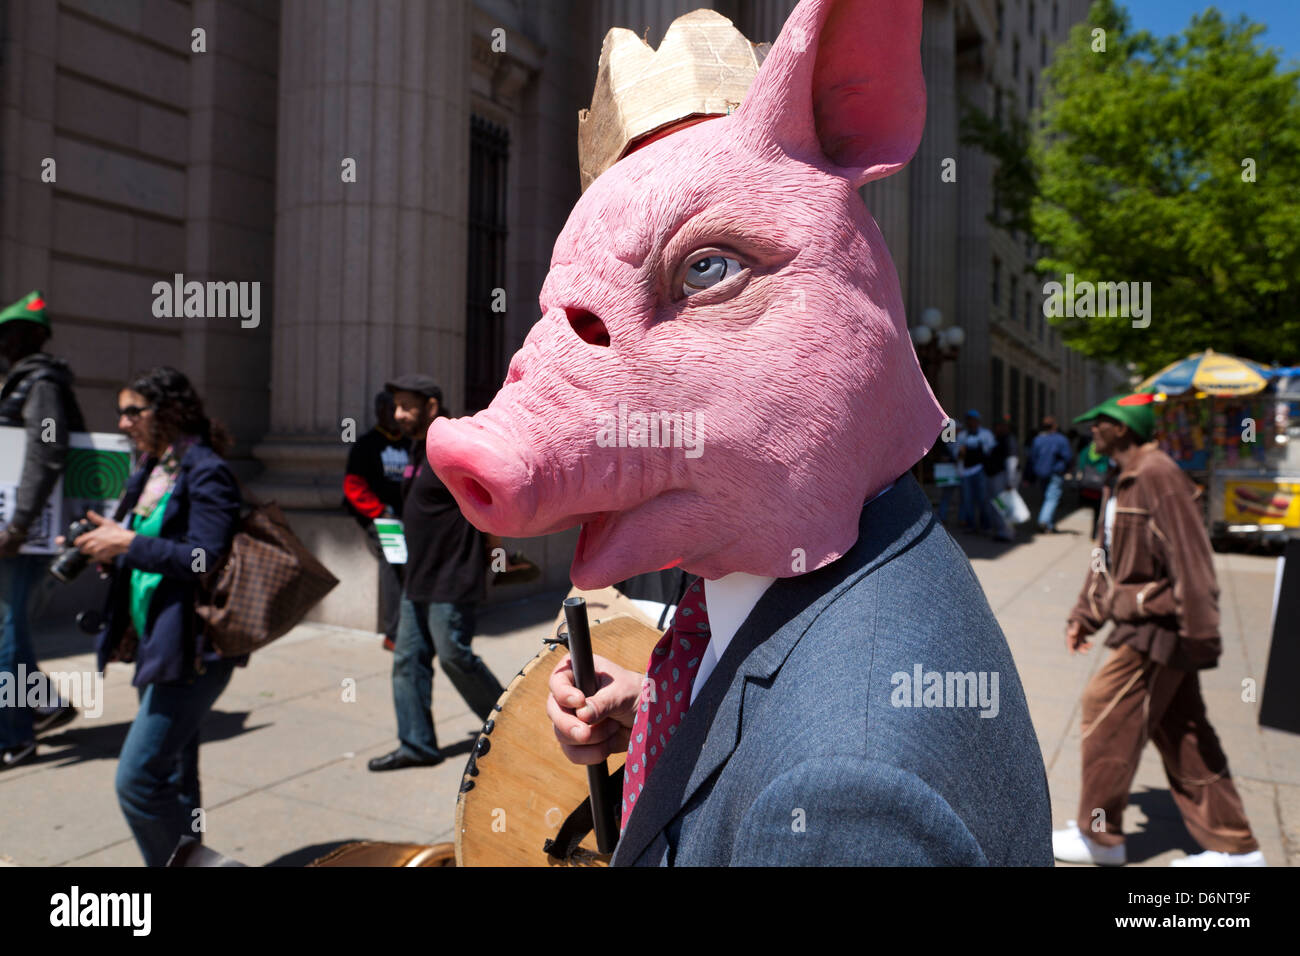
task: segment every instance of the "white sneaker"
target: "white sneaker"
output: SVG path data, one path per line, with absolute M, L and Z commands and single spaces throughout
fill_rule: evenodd
M 1263 867 L 1267 865 L 1261 851 L 1257 850 L 1246 853 L 1232 854 L 1216 851 L 1208 851 L 1175 859 L 1170 862 L 1169 866 L 1204 867 Z
M 17 765 L 31 757 L 36 752 L 36 744 L 34 740 L 24 744 L 9 748 L 0 750 L 0 771 Z
M 1054 831 L 1052 836 L 1054 857 L 1062 862 L 1075 863 L 1091 863 L 1104 866 L 1123 866 L 1126 862 L 1126 850 L 1124 844 L 1113 846 L 1104 846 L 1094 842 L 1079 830 L 1075 820 L 1069 820 L 1064 829 Z

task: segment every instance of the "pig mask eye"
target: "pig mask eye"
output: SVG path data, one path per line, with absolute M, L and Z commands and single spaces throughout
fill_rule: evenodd
M 688 296 L 713 287 L 740 273 L 743 267 L 738 260 L 717 253 L 713 253 L 696 258 L 687 265 L 681 287 L 682 296 Z

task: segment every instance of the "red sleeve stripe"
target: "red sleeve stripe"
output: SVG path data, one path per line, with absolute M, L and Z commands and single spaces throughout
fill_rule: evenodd
M 380 499 L 376 496 L 364 479 L 357 475 L 350 474 L 345 476 L 343 487 L 345 496 L 355 509 L 366 517 L 374 518 L 383 514 L 384 506 Z

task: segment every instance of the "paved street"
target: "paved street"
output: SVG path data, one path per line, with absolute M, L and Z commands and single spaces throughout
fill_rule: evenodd
M 431 842 L 451 840 L 457 788 L 477 722 L 440 671 L 435 682 L 435 713 L 440 741 L 454 756 L 440 767 L 372 775 L 365 762 L 395 746 L 389 657 L 375 635 L 307 624 L 253 657 L 251 667 L 237 672 L 207 723 L 201 758 L 208 845 L 249 864 L 300 865 L 343 841 L 358 839 Z M 1063 618 L 1083 577 L 1088 558 L 1087 513 L 1077 512 L 1062 522 L 1063 533 L 1008 545 L 960 535 L 1018 662 L 1047 767 L 1056 826 L 1075 815 L 1079 781 L 1079 693 L 1105 652 L 1071 658 L 1064 649 Z M 140 865 L 140 858 L 113 795 L 116 756 L 137 705 L 126 666 L 109 667 L 102 717 L 81 718 L 43 739 L 38 760 L 0 775 L 0 861 L 18 865 Z M 1218 554 L 1225 651 L 1220 667 L 1203 675 L 1204 695 L 1264 853 L 1272 866 L 1300 862 L 1300 737 L 1257 727 L 1257 704 L 1241 701 L 1241 681 L 1249 676 L 1263 685 L 1276 560 L 1269 557 Z M 1196 847 L 1181 824 L 1154 748 L 1147 747 L 1124 822 L 1132 863 L 1158 866 Z M 561 594 L 486 611 L 475 647 L 504 683 L 540 648 L 542 635 L 549 634 Z M 46 671 L 86 670 L 94 666 L 87 639 L 71 631 L 43 636 L 37 652 Z M 355 680 L 355 702 L 344 700 L 347 679 Z

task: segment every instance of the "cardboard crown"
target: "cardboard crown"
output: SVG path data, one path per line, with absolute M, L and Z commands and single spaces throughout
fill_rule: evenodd
M 583 192 L 602 173 L 651 135 L 688 120 L 727 115 L 740 105 L 771 45 L 753 44 L 725 16 L 703 8 L 676 18 L 656 51 L 631 31 L 620 27 L 609 30 L 603 42 L 591 107 L 579 112 L 579 160 Z

